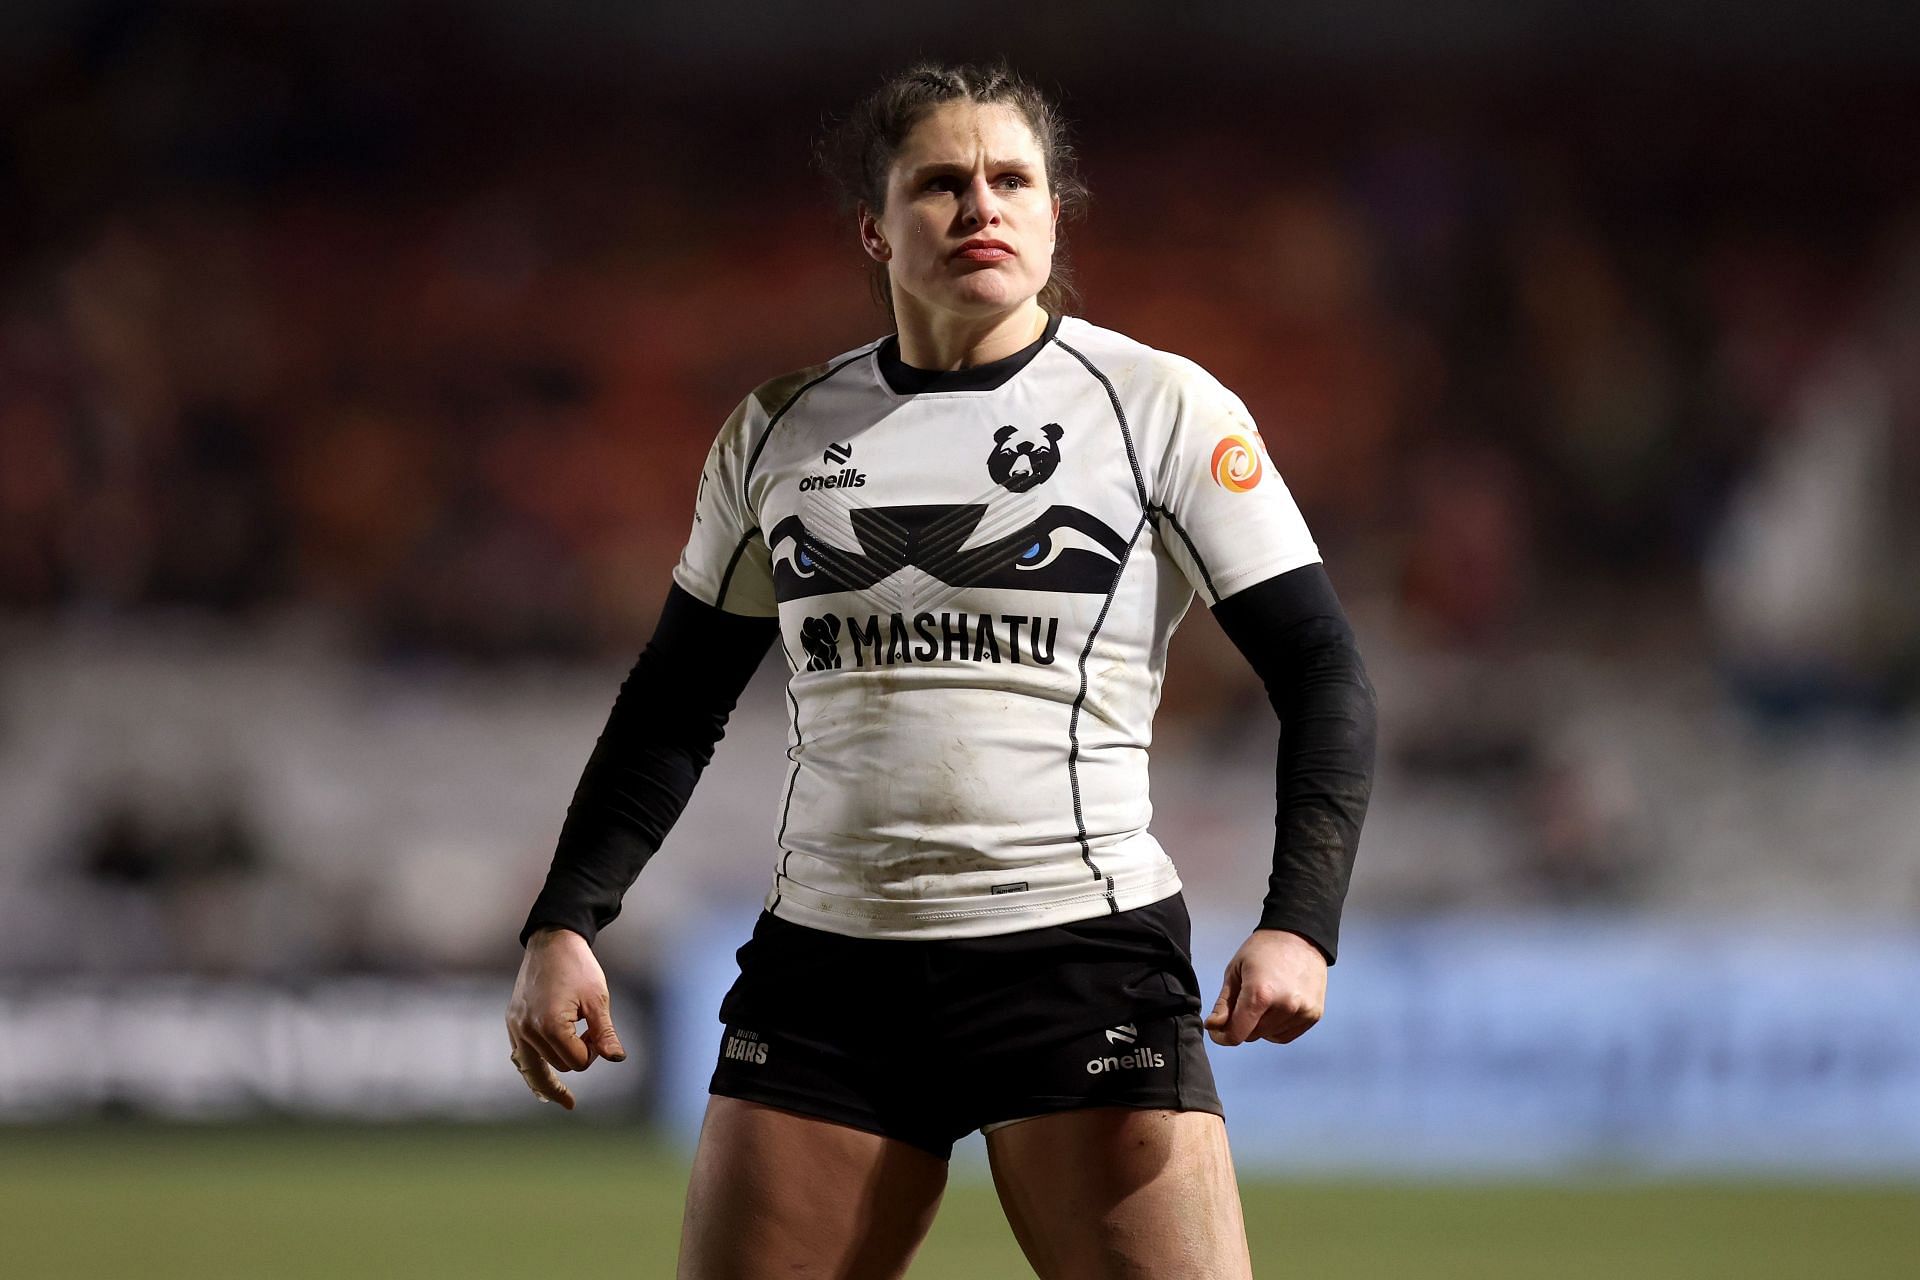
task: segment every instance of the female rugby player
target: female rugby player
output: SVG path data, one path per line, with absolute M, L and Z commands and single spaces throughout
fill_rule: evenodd
M 513 1059 L 537 1096 L 574 1105 L 556 1073 L 623 1056 L 591 943 L 679 814 L 757 662 L 777 642 L 790 669 L 791 771 L 778 805 L 774 880 L 733 986 L 683 1221 L 681 1277 L 900 1276 L 936 1212 L 954 1139 L 984 1129 L 994 1179 L 1018 1242 L 1041 1277 L 1246 1277 L 1250 1267 L 1225 1130 L 1202 1042 L 1290 1041 L 1317 1022 L 1371 777 L 1373 696 L 1317 551 L 1244 406 L 1197 365 L 1062 313 L 1053 264 L 1062 211 L 1080 195 L 1054 107 L 1009 71 L 920 66 L 892 80 L 855 110 L 829 148 L 855 209 L 861 246 L 883 270 L 896 334 L 755 390 L 721 430 L 702 475 L 691 535 L 655 634 L 622 688 L 568 813 L 548 879 L 521 935 L 527 949 L 508 1015 Z M 1147 750 L 1169 636 L 1197 591 L 1263 679 L 1282 720 L 1276 847 L 1265 905 L 1203 1025 L 1179 876 L 1148 827 Z

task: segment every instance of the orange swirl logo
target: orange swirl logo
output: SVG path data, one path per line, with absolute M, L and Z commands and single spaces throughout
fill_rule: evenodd
M 1254 488 L 1262 479 L 1263 467 L 1257 447 L 1241 436 L 1230 435 L 1219 441 L 1212 454 L 1211 469 L 1214 480 L 1229 492 L 1243 493 Z

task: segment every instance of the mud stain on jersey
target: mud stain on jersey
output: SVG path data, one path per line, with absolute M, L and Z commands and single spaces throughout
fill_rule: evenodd
M 1083 711 L 1107 723 L 1116 723 L 1116 707 L 1126 705 L 1127 690 L 1125 686 L 1132 677 L 1132 672 L 1124 662 L 1101 661 L 1091 667 L 1087 696 L 1083 703 Z
M 826 364 L 819 364 L 769 380 L 754 390 L 753 395 L 767 415 L 775 413 L 808 383 L 826 372 L 830 366 Z
M 886 769 L 889 811 L 893 815 L 896 835 L 909 835 L 904 843 L 873 862 L 870 877 L 874 887 L 892 894 L 909 893 L 916 897 L 942 894 L 951 876 L 978 867 L 979 855 L 954 846 L 952 840 L 934 836 L 974 827 L 991 801 L 981 770 L 976 746 L 951 739 L 929 769 L 915 771 L 909 779 Z M 899 816 L 910 813 L 911 828 L 900 832 Z
M 923 808 L 928 825 L 951 826 L 966 824 L 978 817 L 983 803 L 987 800 L 974 746 L 956 737 L 948 742 L 938 765 L 939 772 L 931 779 Z

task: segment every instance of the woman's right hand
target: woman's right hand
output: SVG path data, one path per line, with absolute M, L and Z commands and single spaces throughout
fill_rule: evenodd
M 612 1024 L 608 986 L 603 971 L 585 938 L 571 930 L 549 927 L 529 937 L 506 1015 L 513 1063 L 537 1097 L 573 1110 L 576 1100 L 554 1071 L 584 1071 L 597 1056 L 617 1063 L 627 1057 Z M 587 1024 L 584 1034 L 576 1034 L 575 1026 L 583 1018 Z

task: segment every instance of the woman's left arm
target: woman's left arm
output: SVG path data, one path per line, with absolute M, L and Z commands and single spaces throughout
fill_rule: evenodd
M 1318 1021 L 1324 1002 L 1326 967 L 1336 957 L 1340 916 L 1371 791 L 1376 733 L 1376 702 L 1351 629 L 1322 564 L 1314 563 L 1269 578 L 1221 600 L 1211 611 L 1262 680 L 1281 723 L 1276 789 L 1276 838 L 1269 884 L 1258 928 L 1229 965 L 1220 999 L 1207 1023 L 1216 1040 L 1227 1045 L 1254 1039 L 1290 1041 Z

